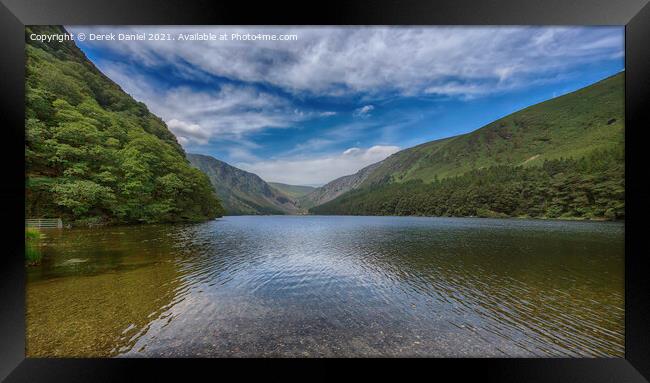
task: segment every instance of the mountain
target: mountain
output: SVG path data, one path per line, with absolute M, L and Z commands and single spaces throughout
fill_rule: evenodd
M 424 144 L 396 153 L 382 162 L 362 186 L 386 182 L 401 182 L 418 179 L 429 182 L 437 178 L 444 178 L 463 174 L 468 171 L 498 165 L 516 165 L 533 166 L 542 164 L 546 160 L 565 158 L 578 158 L 596 150 L 624 144 L 624 73 L 620 73 L 582 89 L 526 108 L 491 123 L 470 133 Z
M 26 217 L 62 217 L 66 222 L 85 223 L 143 223 L 205 220 L 220 216 L 223 210 L 215 196 L 207 176 L 189 165 L 183 150 L 162 120 L 148 111 L 144 104 L 136 101 L 96 68 L 72 41 L 53 42 L 33 41 L 27 37 L 31 34 L 64 34 L 65 28 L 58 26 L 30 26 L 25 28 L 26 40 L 26 110 L 25 120 L 26 134 L 25 152 L 26 168 Z
M 498 120 L 470 133 L 427 143 L 401 151 L 353 176 L 358 182 L 347 184 L 335 199 L 322 198 L 323 204 L 314 204 L 310 212 L 321 214 L 389 214 L 523 216 L 593 218 L 621 218 L 624 213 L 624 73 L 620 73 L 582 89 L 529 107 Z M 512 202 L 496 201 L 495 194 L 511 197 Z M 344 177 L 327 185 L 339 183 Z M 318 188 L 310 196 L 321 192 Z
M 309 193 L 316 188 L 312 186 L 292 185 L 282 183 L 272 182 L 268 182 L 269 185 L 292 198 L 297 199 Z
M 381 163 L 377 163 L 368 166 L 351 175 L 344 176 L 336 179 L 320 187 L 316 188 L 309 193 L 299 198 L 299 202 L 301 206 L 307 209 L 328 202 L 349 191 L 357 188 L 370 176 Z
M 296 214 L 300 212 L 296 202 L 293 198 L 273 187 L 256 175 L 237 168 L 210 156 L 188 153 L 187 157 L 192 165 L 206 174 L 210 180 L 228 215 L 287 214 Z

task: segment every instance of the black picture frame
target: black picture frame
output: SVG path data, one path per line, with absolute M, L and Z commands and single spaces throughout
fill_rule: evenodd
M 25 283 L 23 226 L 24 214 L 24 81 L 25 54 L 24 26 L 36 24 L 91 25 L 241 24 L 288 25 L 626 25 L 626 126 L 625 319 L 625 359 L 422 359 L 400 371 L 401 380 L 414 372 L 425 372 L 431 377 L 452 376 L 454 381 L 473 376 L 481 380 L 506 382 L 642 382 L 650 377 L 650 284 L 646 275 L 643 219 L 648 213 L 648 189 L 642 186 L 645 177 L 644 129 L 648 128 L 650 88 L 650 7 L 645 0 L 544 0 L 478 0 L 332 1 L 315 4 L 308 2 L 267 2 L 261 3 L 213 1 L 93 0 L 0 0 L 0 50 L 1 83 L 0 123 L 3 133 L 3 175 L 0 181 L 0 196 L 4 214 L 4 251 L 0 259 L 0 377 L 9 382 L 61 381 L 74 382 L 130 380 L 140 372 L 150 380 L 167 377 L 179 372 L 224 370 L 239 371 L 239 378 L 249 375 L 253 370 L 240 368 L 252 360 L 180 359 L 48 359 L 25 358 Z M 279 367 L 292 375 L 303 375 L 302 367 L 314 367 L 319 377 L 338 378 L 339 370 L 325 367 L 328 361 L 263 360 L 263 372 Z M 393 361 L 383 360 L 370 368 L 368 359 L 353 361 L 365 374 L 371 371 L 382 374 L 394 369 Z

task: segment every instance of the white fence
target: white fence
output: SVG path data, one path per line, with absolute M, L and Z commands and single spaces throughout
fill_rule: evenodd
M 64 227 L 63 226 L 62 219 L 58 218 L 44 218 L 40 219 L 26 219 L 26 227 L 47 228 L 56 228 L 60 229 Z

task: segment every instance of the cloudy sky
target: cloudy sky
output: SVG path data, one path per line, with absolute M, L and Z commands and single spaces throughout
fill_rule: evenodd
M 399 150 L 428 141 L 467 132 L 529 105 L 575 90 L 624 70 L 624 31 L 622 27 L 473 27 L 427 27 L 423 28 L 381 27 L 308 28 L 296 27 L 95 27 L 72 26 L 66 28 L 72 33 L 168 33 L 176 41 L 77 41 L 78 45 L 97 66 L 127 92 L 165 120 L 187 152 L 207 154 L 259 175 L 265 180 L 304 185 L 319 185 L 378 161 Z M 297 41 L 232 41 L 233 33 L 296 35 Z M 181 41 L 179 35 L 194 33 L 226 34 L 227 41 Z

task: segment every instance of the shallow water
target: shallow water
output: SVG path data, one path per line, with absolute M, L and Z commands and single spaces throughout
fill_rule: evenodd
M 619 223 L 398 217 L 273 216 L 226 217 L 196 225 L 156 225 L 47 231 L 42 244 L 43 264 L 28 268 L 27 303 L 27 356 L 458 356 L 624 356 L 624 225 Z

